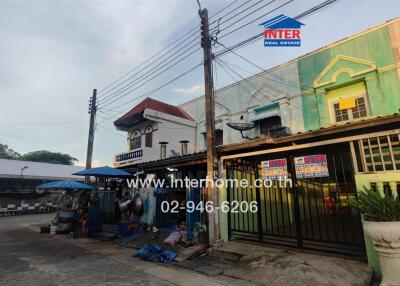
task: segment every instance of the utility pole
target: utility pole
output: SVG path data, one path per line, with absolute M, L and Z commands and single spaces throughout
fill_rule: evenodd
M 87 154 L 86 161 L 86 169 L 90 169 L 92 164 L 92 159 L 93 149 L 95 125 L 96 113 L 96 103 L 97 89 L 93 89 L 93 94 L 89 101 L 89 110 L 88 112 L 90 115 L 89 133 L 88 138 Z M 86 181 L 89 181 L 89 177 L 86 177 Z
M 204 68 L 205 90 L 205 101 L 206 123 L 207 160 L 207 175 L 209 180 L 207 180 L 207 188 L 208 200 L 213 203 L 214 208 L 214 212 L 208 213 L 209 219 L 209 223 L 208 227 L 209 233 L 209 242 L 211 245 L 215 245 L 219 239 L 219 217 L 218 212 L 215 208 L 218 204 L 218 196 L 217 189 L 214 184 L 215 180 L 215 173 L 217 160 L 216 159 L 216 151 L 214 143 L 215 125 L 214 91 L 213 90 L 212 63 L 212 58 L 211 39 L 209 33 L 209 27 L 208 10 L 199 8 L 199 15 L 201 19 L 201 44 L 204 54 Z

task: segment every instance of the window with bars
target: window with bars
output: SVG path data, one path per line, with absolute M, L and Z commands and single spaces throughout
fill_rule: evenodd
M 141 144 L 142 138 L 141 136 L 138 136 L 131 139 L 131 150 L 133 150 L 141 148 Z
M 335 117 L 335 122 L 341 122 L 360 118 L 368 116 L 366 104 L 365 97 L 359 97 L 355 99 L 355 105 L 353 108 L 345 109 L 340 109 L 340 105 L 338 102 L 333 104 L 334 113 Z
M 388 135 L 368 138 L 359 140 L 357 150 L 360 150 L 360 171 L 365 172 L 376 172 L 385 171 L 400 170 L 400 134 L 392 134 Z

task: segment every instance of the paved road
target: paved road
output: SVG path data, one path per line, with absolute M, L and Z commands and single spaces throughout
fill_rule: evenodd
M 0 286 L 26 286 L 69 285 L 163 285 L 218 286 L 225 285 L 234 286 L 265 285 L 276 286 L 297 285 L 306 286 L 317 285 L 338 286 L 369 285 L 371 271 L 365 264 L 350 260 L 269 248 L 247 244 L 230 242 L 220 249 L 229 252 L 244 255 L 239 261 L 233 264 L 208 256 L 169 265 L 164 265 L 145 261 L 131 257 L 132 249 L 118 248 L 115 244 L 84 238 L 74 240 L 65 236 L 57 236 L 53 237 L 33 231 L 31 225 L 50 220 L 51 215 L 30 215 L 32 216 L 0 217 Z
M 174 285 L 174 284 L 139 270 L 133 268 L 101 255 L 97 255 L 83 248 L 61 240 L 56 240 L 45 234 L 40 234 L 27 228 L 30 224 L 44 220 L 42 215 L 24 216 L 0 218 L 0 285 L 6 286 L 33 286 L 38 285 L 42 286 L 65 285 L 71 286 L 76 285 Z

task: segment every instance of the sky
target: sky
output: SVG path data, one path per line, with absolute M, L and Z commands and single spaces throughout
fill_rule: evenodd
M 111 95 L 104 88 L 189 31 L 199 25 L 198 6 L 196 0 L 68 1 L 14 1 L 0 0 L 0 142 L 22 154 L 37 150 L 67 153 L 78 159 L 79 166 L 85 164 L 88 130 L 88 101 L 94 88 L 99 89 L 99 99 L 104 101 L 103 112 L 99 111 L 96 125 L 93 161 L 94 166 L 111 165 L 114 154 L 124 152 L 126 147 L 125 133 L 115 130 L 112 121 L 139 102 L 136 98 L 149 93 L 150 97 L 174 104 L 180 104 L 203 94 L 203 71 L 200 67 L 176 81 L 153 93 L 149 92 L 201 62 L 203 53 L 198 51 L 167 72 L 113 103 L 106 97 Z M 342 0 L 337 3 L 302 20 L 305 25 L 302 29 L 302 46 L 295 48 L 264 48 L 262 39 L 236 51 L 263 68 L 269 68 L 400 15 L 400 0 Z M 278 0 L 263 8 L 268 1 L 262 1 L 249 11 L 256 11 L 239 23 L 233 23 L 236 18 L 222 23 L 238 11 L 258 2 L 258 0 L 237 0 L 231 8 L 223 11 L 211 20 L 221 17 L 221 34 L 249 22 L 249 26 L 218 40 L 225 45 L 230 46 L 262 31 L 261 22 L 280 14 L 295 16 L 317 4 L 323 0 L 296 0 L 256 21 L 252 20 L 288 1 Z M 223 60 L 242 68 L 236 71 L 245 77 L 260 71 L 233 55 L 226 55 Z M 200 0 L 202 7 L 208 8 L 210 16 L 234 1 L 216 0 Z M 218 78 L 216 83 L 217 89 L 233 82 L 232 78 L 217 69 Z M 189 46 L 196 44 L 195 35 Z M 214 51 L 221 50 L 221 46 L 215 45 Z M 233 9 L 233 13 L 223 17 Z

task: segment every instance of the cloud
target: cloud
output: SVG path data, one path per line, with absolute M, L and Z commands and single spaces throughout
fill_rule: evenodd
M 180 93 L 185 95 L 189 95 L 197 93 L 203 93 L 204 87 L 203 85 L 197 84 L 187 88 L 176 88 L 172 90 L 175 92 Z
M 0 77 L 2 81 L 0 92 L 2 98 L 0 119 L 0 123 L 19 123 L 21 126 L 3 126 L 0 131 L 0 143 L 4 143 L 21 153 L 44 149 L 56 152 L 67 153 L 85 163 L 87 140 L 88 121 L 87 106 L 94 87 L 100 89 L 108 83 L 124 74 L 169 43 L 192 17 L 198 21 L 196 2 L 176 1 L 89 1 L 84 2 L 52 1 L 2 1 L 0 12 L 0 33 L 2 37 L 0 48 Z M 97 130 L 94 148 L 94 158 L 101 160 L 102 164 L 111 164 L 114 154 L 124 151 L 127 143 L 119 136 L 110 136 L 108 131 Z M 39 126 L 32 126 L 28 123 L 64 122 L 83 121 L 81 123 Z M 104 122 L 108 128 L 115 128 L 111 122 Z M 144 92 L 144 88 L 152 88 L 150 84 L 137 92 Z

